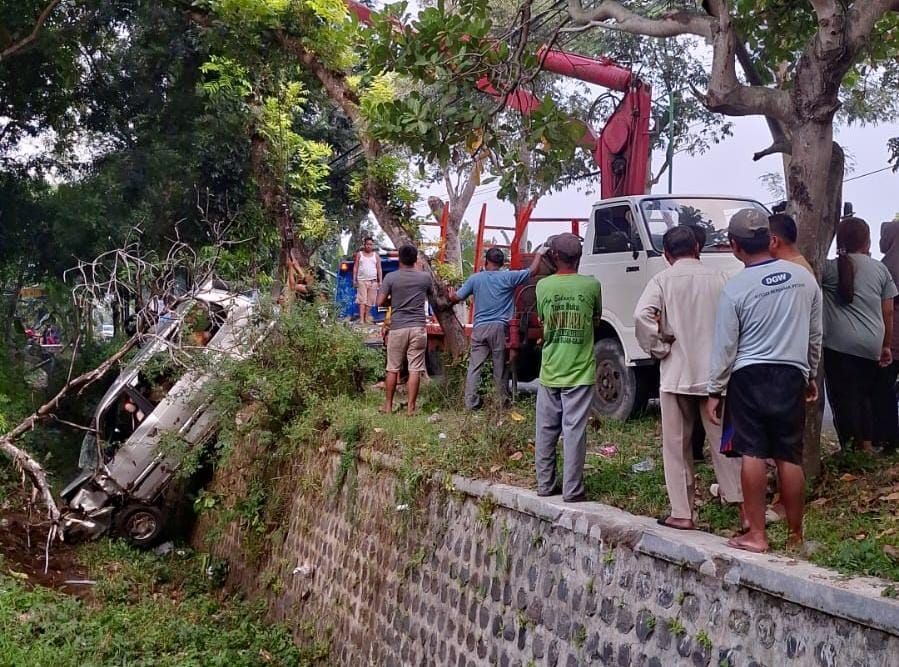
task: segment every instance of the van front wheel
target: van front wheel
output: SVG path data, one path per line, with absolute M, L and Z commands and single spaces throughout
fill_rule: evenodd
M 135 546 L 145 548 L 153 545 L 162 534 L 165 523 L 165 517 L 163 511 L 156 506 L 137 504 L 127 505 L 117 512 L 114 520 L 117 533 L 124 537 Z
M 603 338 L 596 343 L 594 349 L 596 361 L 595 410 L 599 415 L 623 421 L 632 418 L 645 410 L 650 394 L 650 383 L 646 373 L 639 369 L 627 365 L 623 349 L 620 343 L 612 338 Z

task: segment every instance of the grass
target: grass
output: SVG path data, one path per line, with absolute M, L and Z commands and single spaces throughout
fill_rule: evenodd
M 298 648 L 286 627 L 265 620 L 262 606 L 217 596 L 205 571 L 210 565 L 205 559 L 176 553 L 163 557 L 136 551 L 119 542 L 104 541 L 84 547 L 79 554 L 96 584 L 86 600 L 41 587 L 32 587 L 5 574 L 7 568 L 0 566 L 0 665 L 53 665 L 57 667 L 85 667 L 106 665 L 202 667 L 220 665 L 230 667 L 264 665 L 293 666 L 310 665 L 327 658 L 328 649 L 323 643 Z
M 470 414 L 452 408 L 462 392 L 433 383 L 423 389 L 420 414 L 410 417 L 402 413 L 385 416 L 376 411 L 383 397 L 380 390 L 370 390 L 360 399 L 334 398 L 317 411 L 323 429 L 337 435 L 347 424 L 360 425 L 366 446 L 399 457 L 408 474 L 417 476 L 440 473 L 456 473 L 533 488 L 534 445 L 534 398 L 525 396 L 508 412 L 490 408 Z M 805 525 L 808 540 L 816 544 L 810 560 L 848 574 L 867 574 L 899 581 L 899 501 L 881 499 L 899 491 L 899 456 L 875 458 L 860 453 L 828 457 L 822 477 L 809 491 Z M 657 414 L 651 413 L 640 419 L 624 423 L 611 420 L 589 426 L 585 484 L 589 498 L 641 515 L 660 516 L 669 512 L 661 456 L 660 428 Z M 737 508 L 723 505 L 708 492 L 715 479 L 711 463 L 701 463 L 696 466 L 699 527 L 723 536 L 731 536 L 738 525 Z M 787 539 L 783 524 L 772 525 L 769 537 L 774 550 L 783 550 Z M 633 472 L 632 465 L 650 458 L 655 466 L 649 472 Z M 618 453 L 603 456 L 602 448 L 614 443 Z

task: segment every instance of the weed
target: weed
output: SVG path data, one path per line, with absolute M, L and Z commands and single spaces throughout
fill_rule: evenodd
M 595 591 L 595 578 L 591 576 L 586 580 L 585 587 L 586 591 L 588 595 L 593 595 Z
M 614 551 L 609 547 L 603 555 L 602 560 L 603 565 L 613 565 L 615 562 L 615 558 Z
M 579 626 L 572 640 L 572 641 L 576 649 L 581 649 L 586 642 L 587 638 L 587 629 L 583 626 Z
M 894 585 L 887 585 L 881 592 L 881 596 L 883 597 L 897 599 L 895 598 L 899 598 L 899 588 Z
M 678 605 L 682 605 L 685 599 L 686 595 L 684 591 L 681 591 L 676 595 L 675 600 Z
M 673 635 L 678 636 L 682 636 L 686 633 L 686 629 L 682 621 L 679 618 L 675 617 L 667 620 L 668 629 Z
M 708 634 L 705 630 L 700 630 L 696 636 L 696 640 L 699 645 L 706 649 L 710 651 L 712 647 L 712 643 L 711 639 Z
M 531 546 L 535 549 L 541 549 L 545 543 L 545 538 L 542 534 L 538 533 L 534 533 L 531 538 Z
M 478 504 L 477 522 L 484 528 L 488 528 L 492 525 L 494 512 L 498 506 L 498 505 L 493 495 L 487 494 L 481 498 Z

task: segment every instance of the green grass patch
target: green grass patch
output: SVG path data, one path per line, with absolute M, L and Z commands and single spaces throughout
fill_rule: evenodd
M 136 551 L 118 542 L 105 541 L 87 546 L 82 552 L 86 567 L 97 582 L 91 600 L 80 599 L 40 587 L 31 587 L 0 573 L 0 665 L 45 665 L 81 667 L 115 665 L 167 667 L 276 665 L 281 666 L 313 665 L 327 659 L 328 647 L 323 642 L 299 648 L 286 627 L 265 620 L 262 605 L 214 596 L 206 569 L 212 567 L 206 559 L 177 553 L 164 557 Z

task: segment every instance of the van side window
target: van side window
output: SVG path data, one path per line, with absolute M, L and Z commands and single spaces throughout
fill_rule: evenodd
M 633 222 L 633 215 L 629 206 L 625 205 L 620 205 L 598 209 L 594 215 L 594 231 L 593 254 L 602 254 L 643 250 L 642 242 Z

